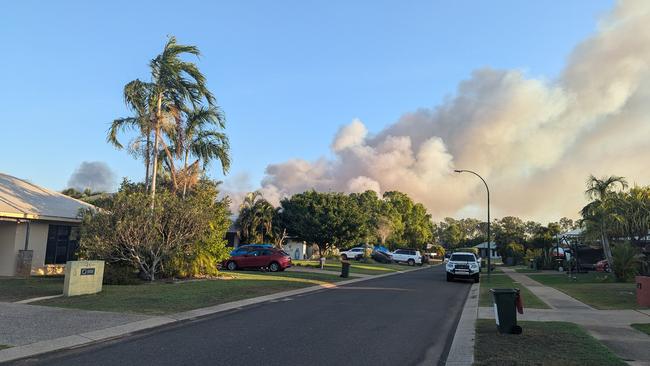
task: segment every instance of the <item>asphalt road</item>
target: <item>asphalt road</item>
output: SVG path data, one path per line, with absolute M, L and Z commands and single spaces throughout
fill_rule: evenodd
M 362 282 L 336 288 L 251 306 L 245 308 L 160 328 L 112 341 L 18 361 L 13 365 L 121 365 L 381 365 L 435 365 L 444 362 L 466 297 L 471 284 L 460 282 L 446 283 L 444 276 L 444 267 L 436 267 Z

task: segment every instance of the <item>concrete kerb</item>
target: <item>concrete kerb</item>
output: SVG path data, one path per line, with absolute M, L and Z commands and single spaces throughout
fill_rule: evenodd
M 121 337 L 137 332 L 147 330 L 174 323 L 207 316 L 222 312 L 241 308 L 247 306 L 299 295 L 335 288 L 344 285 L 356 283 L 429 268 L 429 266 L 401 271 L 397 271 L 370 277 L 364 277 L 341 281 L 336 283 L 312 286 L 300 289 L 287 291 L 218 305 L 164 316 L 155 317 L 118 326 L 34 343 L 0 350 L 0 363 L 70 348 L 77 347 Z
M 478 314 L 478 303 L 479 299 L 480 283 L 475 283 L 472 286 L 465 302 L 445 364 L 449 366 L 471 366 L 474 362 L 474 353 L 476 321 Z

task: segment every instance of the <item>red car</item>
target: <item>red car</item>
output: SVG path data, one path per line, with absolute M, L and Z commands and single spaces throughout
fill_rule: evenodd
M 281 250 L 270 248 L 262 248 L 253 250 L 237 255 L 231 257 L 222 264 L 229 270 L 235 270 L 241 268 L 267 268 L 272 272 L 282 271 L 292 266 L 291 258 L 288 254 Z

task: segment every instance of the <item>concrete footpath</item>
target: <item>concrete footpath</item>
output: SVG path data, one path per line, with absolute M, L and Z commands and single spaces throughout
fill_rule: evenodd
M 549 305 L 553 309 L 532 309 L 524 308 L 524 315 L 518 315 L 518 320 L 539 321 L 561 321 L 579 324 L 621 358 L 631 365 L 645 365 L 650 366 L 650 336 L 631 327 L 630 324 L 637 323 L 650 323 L 650 310 L 597 310 L 575 299 L 560 291 L 542 284 L 523 274 L 515 272 L 511 269 L 503 268 L 503 272 L 514 280 L 525 286 L 540 299 Z M 480 307 L 478 313 L 478 318 L 494 319 L 494 310 L 490 307 Z
M 330 284 L 319 285 L 252 298 L 163 316 L 147 316 L 105 312 L 88 311 L 10 303 L 0 303 L 0 344 L 14 345 L 14 347 L 0 350 L 0 362 L 4 362 L 64 349 L 86 345 L 96 342 L 109 340 L 168 324 L 189 320 L 265 302 L 271 302 L 284 298 L 334 288 L 344 285 L 430 268 L 428 265 L 427 266 L 368 277 L 356 278 Z

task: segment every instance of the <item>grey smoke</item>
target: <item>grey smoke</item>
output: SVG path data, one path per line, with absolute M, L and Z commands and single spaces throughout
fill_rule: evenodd
M 110 192 L 115 189 L 116 181 L 116 176 L 115 174 L 106 163 L 98 161 L 91 162 L 83 161 L 70 177 L 68 183 L 68 187 L 74 188 L 80 191 L 87 189 L 89 189 L 94 192 Z
M 485 193 L 481 182 L 473 176 L 452 173 L 455 168 L 476 170 L 491 183 L 493 216 L 515 215 L 542 221 L 555 220 L 562 216 L 576 217 L 584 202 L 583 190 L 587 175 L 621 175 L 638 184 L 650 184 L 650 148 L 650 1 L 640 0 L 619 1 L 608 17 L 602 20 L 596 33 L 575 47 L 561 75 L 553 80 L 532 78 L 519 70 L 480 69 L 460 83 L 455 93 L 434 108 L 425 108 L 403 115 L 398 121 L 375 134 L 370 134 L 361 120 L 355 120 L 340 129 L 331 145 L 335 158 L 312 161 L 294 159 L 267 167 L 261 188 L 267 199 L 277 202 L 280 198 L 310 188 L 351 192 L 369 189 L 377 191 L 402 190 L 426 205 L 435 218 L 450 216 L 483 216 L 485 212 Z

